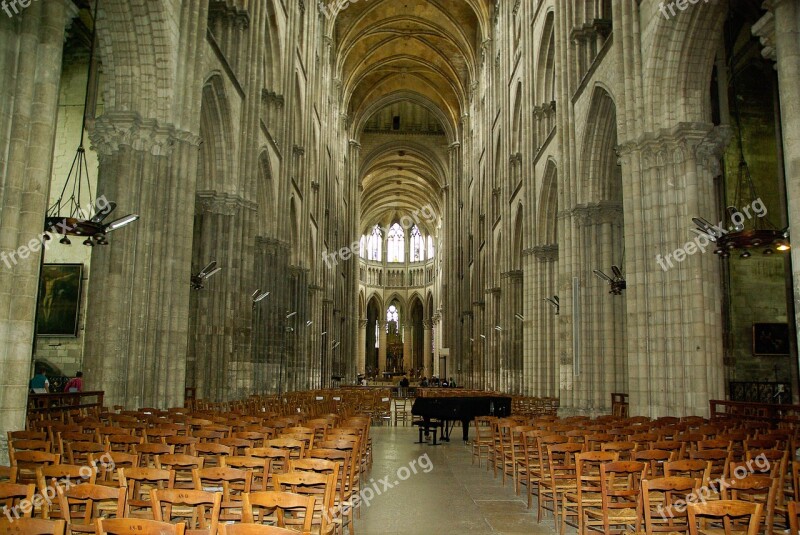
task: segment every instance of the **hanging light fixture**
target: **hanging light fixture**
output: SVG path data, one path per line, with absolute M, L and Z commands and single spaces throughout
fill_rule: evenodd
M 739 161 L 734 202 L 735 204 L 726 208 L 726 220 L 715 225 L 701 217 L 692 219 L 698 229 L 691 229 L 698 234 L 706 237 L 717 246 L 713 252 L 723 259 L 729 258 L 733 253 L 738 252 L 740 258 L 745 259 L 752 257 L 752 251 L 760 249 L 764 255 L 772 255 L 775 251 L 784 252 L 790 250 L 789 228 L 778 229 L 766 216 L 766 209 L 761 213 L 756 213 L 754 218 L 745 208 L 746 217 L 738 210 L 749 205 L 755 210 L 756 202 L 763 204 L 757 192 L 744 154 L 741 115 L 738 102 L 739 98 L 736 82 L 736 68 L 733 54 L 731 54 L 730 65 L 733 111 L 737 125 L 736 134 Z
M 44 225 L 44 240 L 50 240 L 49 233 L 59 234 L 63 236 L 58 242 L 67 245 L 71 243 L 68 236 L 86 237 L 82 244 L 89 246 L 109 244 L 106 238 L 107 233 L 123 227 L 139 219 L 139 215 L 131 214 L 108 223 L 103 222 L 116 207 L 116 203 L 108 201 L 105 197 L 93 198 L 84 145 L 90 86 L 92 79 L 91 73 L 94 57 L 98 0 L 96 3 L 93 17 L 85 97 L 79 144 L 60 196 L 47 210 Z M 85 191 L 89 200 L 86 206 L 80 205 Z

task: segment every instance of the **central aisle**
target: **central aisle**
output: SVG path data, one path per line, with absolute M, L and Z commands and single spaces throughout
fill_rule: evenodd
M 361 507 L 361 517 L 355 524 L 356 535 L 382 535 L 401 534 L 405 535 L 458 534 L 556 534 L 551 514 L 547 511 L 541 524 L 536 523 L 535 501 L 532 510 L 527 510 L 524 494 L 518 497 L 514 494 L 513 481 L 507 480 L 504 488 L 501 477 L 494 479 L 490 470 L 471 464 L 471 449 L 460 440 L 461 430 L 455 429 L 453 435 L 459 438 L 450 443 L 434 446 L 414 443 L 417 439 L 417 429 L 412 427 L 372 427 L 374 458 L 371 475 L 362 482 L 365 500 L 370 497 L 367 488 L 373 489 L 375 495 L 368 505 L 364 503 Z

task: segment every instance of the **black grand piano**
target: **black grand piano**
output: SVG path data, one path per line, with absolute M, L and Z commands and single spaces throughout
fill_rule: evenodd
M 468 441 L 469 423 L 477 416 L 492 416 L 505 417 L 511 414 L 511 397 L 494 395 L 476 392 L 466 392 L 462 395 L 454 395 L 438 396 L 433 392 L 427 392 L 421 397 L 417 397 L 412 407 L 412 415 L 420 417 L 420 434 L 424 431 L 426 436 L 433 430 L 435 444 L 435 435 L 437 427 L 441 429 L 441 440 L 449 441 L 450 435 L 456 421 L 461 421 L 464 441 Z

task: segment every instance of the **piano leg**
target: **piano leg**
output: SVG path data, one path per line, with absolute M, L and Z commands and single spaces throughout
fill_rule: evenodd
M 468 442 L 469 424 L 469 420 L 462 420 L 462 429 L 463 439 L 466 444 Z

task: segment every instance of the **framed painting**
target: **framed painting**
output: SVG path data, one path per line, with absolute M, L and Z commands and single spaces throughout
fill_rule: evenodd
M 43 264 L 40 276 L 36 323 L 36 336 L 78 336 L 78 321 L 79 317 L 83 264 Z
M 788 324 L 784 323 L 753 323 L 753 355 L 770 355 L 781 356 L 790 354 L 789 343 L 789 333 Z

